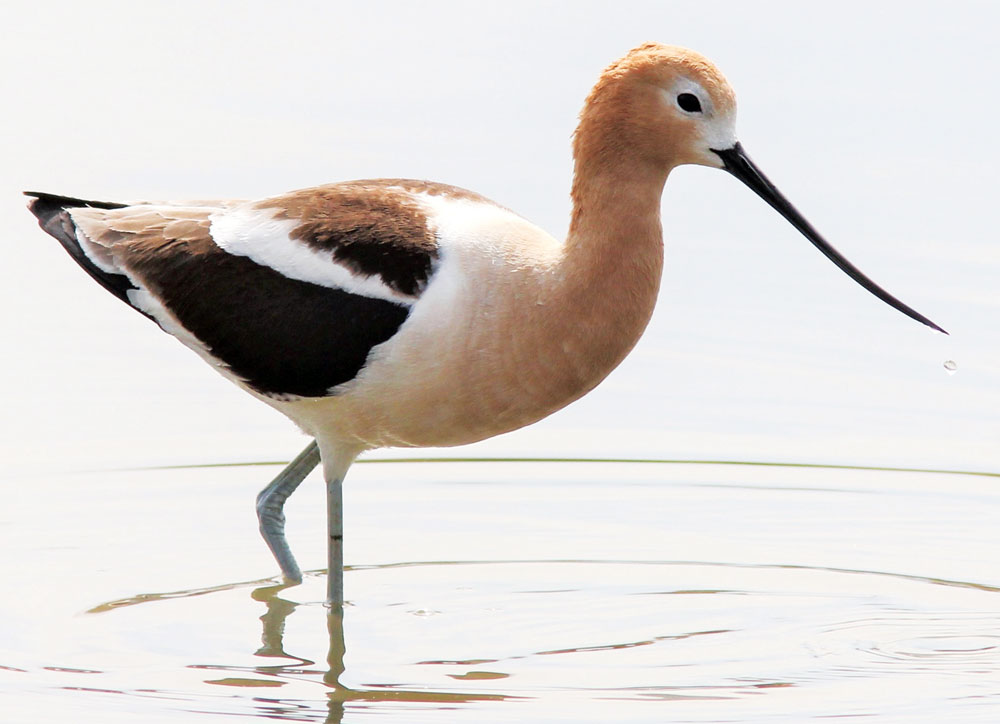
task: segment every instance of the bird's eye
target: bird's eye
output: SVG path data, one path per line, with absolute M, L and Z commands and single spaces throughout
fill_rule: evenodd
M 682 93 L 677 96 L 677 103 L 680 108 L 685 111 L 691 113 L 701 112 L 702 110 L 699 99 L 693 94 L 689 93 Z

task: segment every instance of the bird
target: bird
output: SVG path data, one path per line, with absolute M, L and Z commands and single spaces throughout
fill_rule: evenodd
M 326 599 L 331 607 L 343 606 L 343 478 L 359 454 L 382 447 L 462 446 L 529 425 L 570 404 L 597 386 L 628 354 L 640 338 L 654 310 L 664 261 L 660 200 L 670 171 L 684 163 L 722 169 L 741 181 L 777 211 L 846 274 L 885 303 L 939 332 L 943 329 L 878 286 L 830 245 L 765 176 L 737 140 L 735 93 L 720 71 L 704 55 L 676 46 L 644 42 L 607 67 L 585 100 L 573 138 L 572 213 L 567 237 L 561 241 L 505 207 L 471 191 L 442 183 L 398 178 L 343 181 L 256 200 L 117 203 L 28 191 L 29 206 L 41 225 L 98 284 L 175 337 L 246 392 L 290 418 L 312 441 L 256 498 L 259 528 L 288 584 L 303 578 L 285 538 L 284 503 L 311 470 L 321 463 L 327 489 L 328 569 Z

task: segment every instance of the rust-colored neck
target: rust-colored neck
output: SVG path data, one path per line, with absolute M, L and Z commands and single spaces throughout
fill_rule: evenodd
M 508 353 L 519 370 L 528 370 L 518 380 L 527 397 L 555 410 L 595 388 L 624 358 L 640 338 L 652 314 L 659 287 L 663 262 L 662 228 L 660 222 L 660 200 L 668 170 L 641 157 L 634 149 L 617 143 L 613 125 L 587 123 L 586 111 L 575 140 L 575 172 L 572 190 L 573 212 L 569 233 L 557 263 L 536 280 L 542 302 L 529 334 Z
M 637 342 L 652 315 L 662 274 L 663 250 L 660 204 L 667 171 L 631 157 L 623 148 L 618 159 L 609 159 L 605 148 L 599 148 L 594 155 L 577 156 L 572 194 L 573 214 L 560 268 L 561 296 L 567 316 L 573 320 L 569 338 L 579 351 L 576 363 L 583 366 L 582 375 L 594 378 L 587 388 L 594 386 L 619 363 Z

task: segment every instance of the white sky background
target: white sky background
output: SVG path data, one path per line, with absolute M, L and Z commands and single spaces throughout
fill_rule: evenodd
M 686 45 L 715 59 L 739 94 L 741 140 L 759 165 L 831 242 L 882 286 L 945 327 L 953 337 L 934 335 L 862 291 L 739 182 L 713 170 L 682 168 L 669 179 L 663 205 L 668 267 L 657 315 L 635 353 L 594 394 L 537 426 L 454 454 L 628 455 L 1000 469 L 1000 241 L 995 230 L 998 6 L 994 3 L 675 3 L 472 3 L 49 2 L 4 9 L 0 64 L 1 114 L 0 216 L 5 261 L 0 266 L 1 372 L 5 383 L 0 452 L 8 470 L 290 458 L 304 443 L 288 422 L 214 374 L 198 358 L 96 285 L 33 222 L 19 194 L 25 188 L 110 200 L 260 196 L 331 181 L 384 176 L 427 178 L 476 189 L 561 236 L 569 220 L 570 137 L 583 98 L 604 66 L 645 39 Z M 952 377 L 941 366 L 949 357 L 960 366 Z

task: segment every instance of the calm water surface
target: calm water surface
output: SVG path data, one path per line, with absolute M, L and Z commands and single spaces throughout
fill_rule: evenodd
M 248 479 L 264 480 L 278 469 L 270 465 L 122 471 L 33 478 L 1 519 L 6 540 L 14 542 L 5 562 L 0 682 L 6 721 L 364 721 L 372 715 L 398 722 L 582 721 L 794 721 L 823 717 L 913 721 L 995 721 L 1000 715 L 1000 495 L 997 477 L 941 473 L 758 465 L 536 462 L 401 462 L 357 465 L 347 489 L 347 605 L 343 621 L 326 615 L 322 570 L 313 570 L 301 586 L 283 588 L 264 576 L 275 569 L 253 529 Z M 314 476 L 289 506 L 291 538 L 306 569 L 323 561 L 322 487 Z M 29 513 L 47 510 L 43 537 Z

